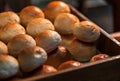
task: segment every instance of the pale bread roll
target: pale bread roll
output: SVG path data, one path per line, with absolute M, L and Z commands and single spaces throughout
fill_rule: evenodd
M 10 22 L 8 23 L 0 29 L 0 41 L 1 39 L 4 43 L 8 43 L 9 39 L 10 40 L 15 36 L 19 34 L 25 34 L 26 32 L 23 26 L 18 23 L 14 22 Z
M 54 26 L 51 21 L 47 20 L 49 19 L 40 18 L 36 18 L 32 20 L 28 23 L 28 24 L 26 28 L 27 33 L 33 37 L 36 37 L 38 33 L 39 33 L 45 30 L 54 30 Z
M 15 22 L 20 23 L 20 19 L 18 15 L 14 12 L 10 11 L 5 11 L 7 12 L 1 12 L 0 15 L 0 29 L 2 27 L 9 22 Z
M 46 30 L 38 34 L 36 38 L 35 37 L 36 44 L 46 50 L 47 54 L 48 53 L 52 51 L 57 48 L 58 44 L 59 45 L 61 41 L 61 36 L 55 31 L 50 30 Z

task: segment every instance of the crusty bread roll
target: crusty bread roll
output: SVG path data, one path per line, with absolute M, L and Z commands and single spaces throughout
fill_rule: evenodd
M 47 18 L 53 22 L 54 22 L 54 20 L 59 13 L 70 13 L 70 7 L 68 6 L 69 5 L 64 2 L 60 1 L 51 1 L 53 2 L 48 3 L 44 11 L 46 18 Z
M 62 13 L 60 14 L 56 17 L 56 18 L 54 22 L 55 30 L 61 34 L 66 34 L 64 35 L 68 34 L 66 35 L 71 34 L 72 34 L 73 30 L 73 28 L 77 26 L 80 22 L 78 18 L 74 15 L 70 13 Z
M 5 11 L 7 12 L 1 12 L 0 15 L 0 29 L 2 27 L 9 22 L 18 22 L 19 24 L 20 20 L 20 19 L 18 15 L 14 12 L 10 11 Z
M 45 62 L 47 59 L 47 55 L 46 51 L 42 48 L 38 46 L 31 46 L 33 47 L 29 47 L 22 50 L 18 56 L 18 60 L 20 65 L 21 70 L 24 72 L 28 72 L 32 71 L 37 68 L 40 67 L 44 62 L 45 64 Z
M 102 60 L 106 58 L 111 57 L 107 54 L 97 54 L 93 56 L 90 60 L 90 62 L 94 62 L 100 60 Z
M 64 62 L 63 63 L 59 65 L 58 70 L 62 70 L 72 68 L 78 67 L 82 65 L 83 65 L 83 64 L 77 61 L 71 60 Z
M 8 50 L 9 54 L 15 57 L 17 57 L 20 52 L 25 48 L 27 48 L 31 46 L 35 46 L 36 44 L 35 40 L 29 35 L 25 34 L 20 34 L 15 36 L 8 42 L 7 47 L 8 45 Z
M 52 51 L 57 48 L 58 44 L 59 45 L 61 41 L 61 36 L 55 31 L 50 30 L 46 30 L 42 32 L 37 35 L 35 39 L 37 45 L 41 47 L 46 50 L 47 54 L 48 53 Z
M 13 57 L 9 55 L 4 54 L 0 54 L 0 80 L 3 79 L 4 79 L 14 76 L 16 73 L 17 75 L 17 73 L 19 69 L 19 64 L 17 60 Z
M 54 24 L 53 26 L 52 22 L 47 19 L 41 18 L 36 18 L 32 20 L 28 23 L 28 24 L 26 28 L 27 33 L 33 37 L 34 37 L 39 33 L 45 30 L 54 30 Z
M 78 39 L 81 41 L 86 42 L 95 42 L 100 36 L 100 30 L 96 25 L 89 21 L 82 21 L 79 25 L 73 28 L 73 33 L 76 37 Z
M 30 21 L 35 18 L 40 18 L 38 17 L 43 18 L 44 18 L 44 13 L 43 12 L 39 7 L 35 6 L 28 6 L 24 7 L 20 12 L 19 15 L 21 20 L 21 24 L 26 27 L 29 21 Z
M 96 48 L 94 44 L 86 43 L 78 41 L 80 40 L 74 39 L 70 44 L 69 42 L 69 46 L 67 48 L 68 50 L 75 60 L 80 61 L 81 61 L 85 62 L 90 60 L 92 56 L 94 56 L 96 53 Z
M 4 43 L 8 43 L 8 41 L 14 37 L 16 35 L 21 34 L 25 34 L 26 31 L 25 31 L 24 27 L 19 24 L 19 23 L 14 22 L 10 22 L 8 23 L 0 29 L 0 41 L 1 39 Z
M 8 48 L 6 44 L 4 42 L 0 41 L 0 54 L 8 54 Z

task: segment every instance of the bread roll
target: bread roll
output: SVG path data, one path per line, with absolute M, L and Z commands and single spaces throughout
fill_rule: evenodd
M 19 23 L 14 22 L 10 22 L 8 23 L 0 29 L 0 41 L 1 39 L 4 43 L 8 43 L 9 39 L 10 40 L 15 36 L 19 34 L 25 34 L 26 31 L 25 31 L 24 27 L 19 24 Z
M 60 44 L 61 40 L 61 36 L 55 31 L 50 30 L 46 30 L 38 34 L 36 38 L 35 37 L 36 44 L 46 50 L 47 53 L 49 53 L 55 49 L 56 49 L 59 44 Z
M 32 71 L 37 68 L 40 67 L 44 62 L 45 64 L 45 62 L 47 59 L 47 55 L 46 51 L 42 48 L 37 46 L 31 46 L 33 47 L 29 47 L 22 50 L 18 56 L 18 60 L 20 65 L 21 70 L 24 72 L 28 72 Z
M 86 42 L 95 42 L 100 36 L 100 30 L 96 25 L 89 21 L 82 21 L 79 25 L 73 28 L 73 33 L 76 37 L 78 39 L 81 41 Z
M 90 44 L 81 42 L 79 40 L 75 39 L 69 44 L 69 45 L 67 49 L 68 49 L 68 50 L 75 60 L 83 62 L 89 61 L 93 55 L 94 56 L 96 53 L 96 48 L 94 44 Z
M 64 62 L 60 65 L 59 64 L 58 70 L 62 70 L 72 68 L 78 67 L 82 65 L 83 64 L 77 61 L 71 60 L 68 61 Z
M 2 27 L 9 22 L 18 22 L 19 24 L 20 20 L 19 16 L 15 13 L 11 11 L 7 11 L 5 12 L 1 12 L 0 15 L 0 29 Z
M 68 6 L 69 5 L 61 1 L 53 1 L 49 3 L 48 3 L 46 7 L 45 8 L 44 12 L 46 17 L 47 18 L 53 22 L 54 22 L 54 20 L 58 14 L 63 13 L 70 13 L 70 7 Z
M 44 18 L 44 13 L 43 12 L 39 7 L 35 6 L 27 6 L 25 7 L 20 11 L 19 16 L 20 14 L 21 24 L 26 27 L 28 23 L 29 22 L 33 19 L 36 18 L 40 18 L 38 17 L 43 18 Z
M 29 35 L 25 34 L 21 34 L 17 35 L 10 40 L 7 45 L 8 46 L 8 50 L 9 54 L 15 57 L 17 57 L 20 52 L 25 48 L 27 48 L 31 46 L 35 46 L 36 44 L 35 40 Z
M 73 30 L 73 28 L 77 26 L 80 22 L 78 18 L 74 15 L 69 13 L 63 13 L 59 14 L 56 18 L 54 22 L 55 30 L 61 34 L 66 34 L 64 35 L 72 34 Z
M 39 33 L 45 30 L 54 30 L 54 24 L 53 26 L 52 22 L 47 19 L 41 18 L 36 18 L 32 20 L 28 23 L 28 24 L 26 28 L 27 33 L 33 37 L 34 37 Z
M 114 38 L 120 42 L 120 32 L 115 32 L 113 33 L 109 34 Z
M 6 44 L 4 42 L 0 41 L 0 54 L 8 54 L 8 48 Z
M 19 69 L 19 65 L 17 60 L 13 57 L 9 55 L 4 54 L 0 54 L 0 80 L 3 79 L 4 79 L 14 76 L 16 73 L 17 75 L 17 73 Z

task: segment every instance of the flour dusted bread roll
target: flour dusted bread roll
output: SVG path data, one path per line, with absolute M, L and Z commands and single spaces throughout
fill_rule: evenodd
M 78 39 L 81 41 L 86 42 L 95 42 L 100 36 L 100 30 L 96 25 L 89 21 L 82 21 L 79 25 L 73 28 L 73 33 L 76 37 Z
M 53 26 L 52 22 L 47 19 L 41 18 L 36 18 L 32 20 L 28 23 L 28 24 L 26 28 L 27 33 L 33 37 L 34 37 L 39 33 L 45 30 L 54 30 L 54 24 Z
M 29 21 L 30 21 L 35 18 L 40 18 L 38 17 L 43 18 L 44 18 L 44 13 L 43 12 L 39 7 L 35 6 L 27 6 L 25 7 L 20 11 L 19 16 L 20 14 L 21 24 L 26 27 Z
M 17 60 L 13 57 L 9 55 L 4 54 L 0 54 L 0 80 L 3 79 L 5 79 L 13 76 L 16 75 L 19 69 L 19 64 Z
M 18 22 L 19 24 L 20 20 L 20 19 L 18 15 L 14 12 L 10 11 L 5 11 L 7 12 L 1 12 L 0 15 L 0 29 L 2 27 L 9 22 Z
M 35 40 L 29 35 L 25 34 L 20 34 L 15 36 L 8 42 L 7 47 L 8 45 L 8 50 L 9 54 L 15 57 L 17 57 L 20 52 L 25 48 L 27 48 L 31 46 L 35 46 L 36 44 Z
M 15 36 L 19 34 L 25 34 L 26 31 L 25 30 L 23 26 L 18 23 L 14 22 L 10 22 L 8 23 L 0 29 L 0 41 L 1 39 L 4 43 L 8 43 L 9 39 L 10 40 Z
M 56 18 L 54 22 L 55 30 L 61 34 L 66 34 L 64 35 L 72 34 L 73 30 L 73 28 L 77 26 L 80 22 L 78 18 L 74 15 L 70 13 L 63 13 L 59 14 Z
M 58 44 L 59 45 L 61 41 L 61 36 L 55 31 L 50 30 L 46 30 L 42 32 L 37 35 L 35 39 L 37 45 L 41 47 L 46 50 L 47 54 L 48 53 L 52 51 L 57 48 Z
M 54 22 L 54 20 L 58 14 L 63 13 L 70 13 L 70 7 L 68 6 L 69 5 L 61 1 L 53 1 L 49 3 L 48 3 L 46 7 L 44 12 L 46 17 L 47 18 L 53 22 Z
M 84 61 L 82 62 L 86 61 L 89 61 L 91 58 L 92 57 L 96 54 L 96 48 L 94 44 L 86 43 L 78 41 L 80 40 L 75 39 L 70 43 L 69 44 L 68 48 L 67 46 L 68 50 L 75 60 L 80 61 Z
M 37 68 L 41 66 L 43 64 L 44 64 L 47 59 L 47 55 L 46 51 L 42 48 L 38 46 L 31 46 L 33 47 L 29 47 L 22 50 L 18 56 L 18 60 L 20 65 L 21 70 L 24 72 L 28 72 L 32 71 Z
M 8 48 L 6 44 L 4 42 L 0 41 L 0 54 L 8 54 Z

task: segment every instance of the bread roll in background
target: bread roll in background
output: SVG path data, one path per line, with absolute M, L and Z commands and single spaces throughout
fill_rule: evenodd
M 55 31 L 50 30 L 46 30 L 44 31 L 43 31 L 37 35 L 35 39 L 37 46 L 39 46 L 46 50 L 47 53 L 49 53 L 55 49 L 56 49 L 59 44 L 60 44 L 61 40 L 61 36 L 59 35 L 60 34 Z
M 17 60 L 13 57 L 9 55 L 4 54 L 0 54 L 0 79 L 2 81 L 1 79 L 6 79 L 15 75 L 16 75 L 19 70 L 19 64 Z
M 1 12 L 0 15 L 0 29 L 2 27 L 9 22 L 15 22 L 19 23 L 20 21 L 20 19 L 18 15 L 14 12 L 10 11 L 5 11 L 7 12 Z
M 114 38 L 120 42 L 120 32 L 115 32 L 113 33 L 109 34 Z
M 56 69 L 61 70 L 72 68 L 78 67 L 82 65 L 83 65 L 83 64 L 77 61 L 71 60 L 64 62 L 60 65 L 58 65 L 60 66 Z
M 24 72 L 29 72 L 34 70 L 44 64 L 47 59 L 47 55 L 46 51 L 42 48 L 38 46 L 31 46 L 33 47 L 29 47 L 22 50 L 18 56 L 18 60 L 20 65 L 21 70 Z
M 39 7 L 35 6 L 28 6 L 24 7 L 20 12 L 19 15 L 21 20 L 21 24 L 26 27 L 27 25 L 32 19 L 37 18 L 44 18 L 44 13 L 43 12 Z
M 8 54 L 8 48 L 6 44 L 4 42 L 0 41 L 0 54 Z
M 10 22 L 8 23 L 0 29 L 0 41 L 1 39 L 4 43 L 8 43 L 9 39 L 10 40 L 15 36 L 19 34 L 25 34 L 26 32 L 23 26 L 18 23 L 14 22 Z
M 45 17 L 53 22 L 54 22 L 54 20 L 58 14 L 63 13 L 70 13 L 70 9 L 69 5 L 64 2 L 60 1 L 53 1 L 49 3 L 48 3 L 45 8 L 44 13 L 45 13 Z
M 17 57 L 20 52 L 25 48 L 27 48 L 31 46 L 36 46 L 36 42 L 35 41 L 30 35 L 24 34 L 20 34 L 15 36 L 8 42 L 7 47 L 8 45 L 8 50 L 9 54 L 15 57 Z
M 92 57 L 96 54 L 96 46 L 94 44 L 86 43 L 80 41 L 76 39 L 74 39 L 70 44 L 69 42 L 69 46 L 67 48 L 68 50 L 75 60 L 83 62 L 89 61 L 91 58 Z
M 80 24 L 73 28 L 73 33 L 76 37 L 78 39 L 81 41 L 86 42 L 95 42 L 98 38 L 99 40 L 100 34 L 100 29 L 93 23 L 89 21 L 82 21 Z
M 70 13 L 62 13 L 60 14 L 56 17 L 56 18 L 54 22 L 55 30 L 61 34 L 63 34 L 68 35 L 73 33 L 73 28 L 75 28 L 80 22 L 78 18 L 74 15 Z
M 33 37 L 36 37 L 37 34 L 45 30 L 54 30 L 54 26 L 51 21 L 47 20 L 49 19 L 40 18 L 36 18 L 32 20 L 28 23 L 28 24 L 26 28 L 27 33 Z

